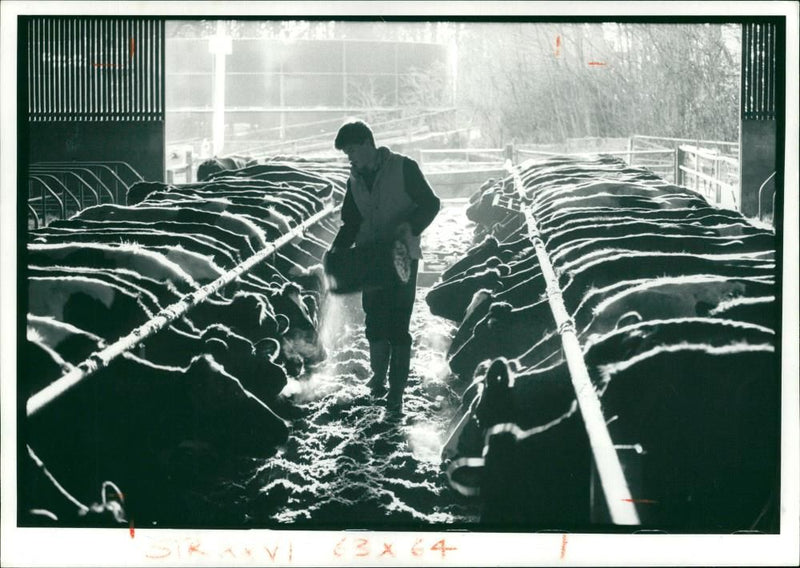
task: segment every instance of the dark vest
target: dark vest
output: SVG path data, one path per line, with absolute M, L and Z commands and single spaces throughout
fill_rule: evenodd
M 403 168 L 404 156 L 391 152 L 387 147 L 379 147 L 378 152 L 379 166 L 371 192 L 368 188 L 362 176 L 352 169 L 350 173 L 350 189 L 362 220 L 356 239 L 356 245 L 370 243 L 379 240 L 391 240 L 397 227 L 408 220 L 416 205 L 406 192 Z M 409 254 L 414 259 L 421 259 L 420 236 L 411 238 Z

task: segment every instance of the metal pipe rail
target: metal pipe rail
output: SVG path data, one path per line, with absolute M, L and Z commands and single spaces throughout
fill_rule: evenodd
M 66 211 L 64 203 L 46 181 L 35 177 L 33 177 L 28 179 L 29 187 L 29 194 L 28 203 L 30 207 L 32 202 L 36 202 L 41 203 L 41 207 L 42 217 L 41 221 L 45 224 L 47 224 L 47 193 L 51 194 L 58 204 L 59 218 L 62 219 L 66 217 Z M 38 182 L 42 188 L 39 197 L 30 197 L 30 194 L 33 190 L 33 182 Z
M 81 210 L 85 207 L 84 190 L 88 190 L 94 198 L 94 204 L 100 204 L 100 200 L 99 195 L 91 185 L 72 169 L 53 169 L 51 170 L 42 170 L 57 173 L 62 175 L 62 181 L 66 186 L 66 175 L 68 174 L 78 180 L 79 184 L 79 196 L 81 204 Z
M 762 193 L 764 189 L 768 182 L 774 178 L 777 172 L 775 171 L 767 177 L 761 185 L 758 191 L 758 218 L 762 220 Z M 772 213 L 774 217 L 774 210 L 775 196 L 776 192 L 773 184 L 773 196 Z
M 98 191 L 94 192 L 98 195 L 98 203 L 100 203 L 100 189 L 104 190 L 112 203 L 116 203 L 115 193 L 89 168 L 85 167 L 77 167 L 61 166 L 63 167 L 50 166 L 41 168 L 38 166 L 32 166 L 29 173 L 48 172 L 69 172 L 75 175 L 75 172 L 79 172 L 82 174 L 88 174 L 97 185 L 91 186 Z
M 685 166 L 679 166 L 680 171 L 696 178 L 701 179 L 708 183 L 728 190 L 734 193 L 736 187 L 731 184 L 726 183 L 716 178 L 701 171 Z
M 739 160 L 725 155 L 709 151 L 707 149 L 694 145 L 680 145 L 679 148 L 682 152 L 699 156 L 699 157 L 714 161 L 722 162 L 735 167 L 739 166 Z
M 120 171 L 115 168 L 120 168 L 126 171 L 126 176 L 129 172 L 133 179 L 132 183 L 139 181 L 144 181 L 144 178 L 128 163 L 124 161 L 65 161 L 63 162 L 38 162 L 32 166 L 53 166 L 57 167 L 82 166 L 99 166 L 114 167 L 114 173 L 119 177 Z M 128 185 L 128 182 L 122 182 Z
M 100 203 L 98 193 L 82 178 L 75 173 L 75 169 L 46 169 L 42 168 L 29 171 L 29 186 L 28 207 L 35 215 L 34 224 L 36 228 L 48 225 L 46 190 L 53 196 L 58 204 L 58 219 L 67 219 L 66 197 L 68 193 L 78 206 L 76 212 L 84 209 L 83 190 L 82 186 L 79 192 L 80 198 L 76 197 L 66 186 L 66 181 L 58 178 L 55 174 L 62 174 L 69 173 L 77 177 L 87 186 L 96 199 L 96 204 Z M 94 173 L 84 168 L 77 168 L 78 171 L 82 171 L 94 177 L 98 184 L 108 193 L 111 202 L 115 202 L 114 195 Z M 62 200 L 56 193 L 43 178 L 52 178 L 61 188 Z M 37 197 L 32 197 L 34 183 L 40 184 L 43 188 L 41 194 Z M 35 204 L 41 207 L 41 218 L 33 206 Z
M 739 143 L 737 142 L 718 141 L 689 139 L 683 138 L 661 137 L 655 136 L 641 135 L 636 134 L 631 138 L 647 140 L 658 140 L 676 142 L 698 142 L 708 144 L 721 145 L 725 146 L 738 147 Z
M 178 301 L 162 309 L 151 319 L 104 349 L 94 353 L 58 379 L 29 398 L 26 404 L 26 415 L 30 418 L 67 391 L 98 370 L 109 365 L 114 359 L 143 341 L 188 312 L 194 306 L 204 301 L 210 296 L 249 270 L 295 238 L 305 233 L 308 228 L 338 210 L 340 206 L 331 204 L 312 216 L 212 282 L 184 296 Z
M 544 245 L 535 217 L 529 207 L 522 207 L 531 239 L 545 280 L 548 300 L 562 343 L 571 379 L 583 420 L 611 519 L 614 524 L 627 525 L 639 525 L 640 521 L 620 462 L 606 425 L 601 406 L 588 372 L 572 318 L 565 308 L 557 278 Z M 508 161 L 505 168 L 513 177 L 516 191 L 523 203 L 526 199 L 519 169 Z
M 56 170 L 61 171 L 75 169 L 83 169 L 91 172 L 99 182 L 102 179 L 100 174 L 104 171 L 110 174 L 111 178 L 108 185 L 113 185 L 114 189 L 114 199 L 115 203 L 121 202 L 120 195 L 120 185 L 127 192 L 131 184 L 125 182 L 109 164 L 98 162 L 83 162 L 79 168 L 75 168 L 70 165 L 56 165 L 44 166 L 36 164 L 31 166 L 31 172 L 54 171 Z M 93 172 L 92 169 L 96 169 L 97 173 Z
M 265 146 L 253 147 L 249 149 L 241 150 L 236 151 L 251 155 L 268 153 L 289 148 L 293 148 L 302 143 L 312 143 L 318 141 L 326 142 L 330 139 L 332 132 L 325 132 L 300 138 L 276 141 Z M 390 124 L 407 122 L 408 123 L 429 117 L 453 112 L 456 109 L 448 108 L 410 116 L 412 117 L 404 117 L 373 123 L 372 127 L 375 132 L 376 137 L 380 136 L 385 137 L 385 133 L 378 131 L 380 127 L 384 127 Z M 333 146 L 332 142 L 328 142 L 328 146 Z M 406 128 L 411 127 L 407 125 Z
M 520 148 L 515 150 L 521 154 L 545 155 L 550 156 L 579 156 L 604 155 L 640 155 L 663 154 L 673 154 L 674 150 L 670 149 L 662 150 L 640 150 L 628 151 L 624 150 L 616 151 L 579 152 L 570 153 L 558 152 L 542 151 Z
M 34 225 L 34 229 L 38 229 L 42 222 L 38 214 L 31 204 L 30 205 L 30 201 L 27 205 L 29 212 L 33 215 Z

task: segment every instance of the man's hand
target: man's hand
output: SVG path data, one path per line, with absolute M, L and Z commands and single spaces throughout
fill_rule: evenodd
M 400 241 L 408 245 L 413 237 L 410 224 L 408 222 L 404 222 L 399 225 L 395 231 L 395 238 Z

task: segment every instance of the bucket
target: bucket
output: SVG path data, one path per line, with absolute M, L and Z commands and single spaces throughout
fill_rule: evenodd
M 352 248 L 330 251 L 323 257 L 323 265 L 329 291 L 338 294 L 346 294 L 370 289 L 383 288 L 405 284 L 410 280 L 411 262 L 407 246 L 401 240 L 388 243 L 380 243 L 361 245 Z

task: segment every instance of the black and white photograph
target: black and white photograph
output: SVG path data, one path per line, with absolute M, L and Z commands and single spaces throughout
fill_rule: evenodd
M 3 566 L 224 566 L 635 565 L 796 565 L 800 558 L 798 307 L 798 4 L 794 2 L 10 2 L 2 4 L 1 330 Z

